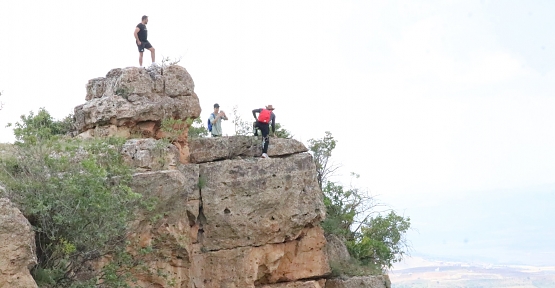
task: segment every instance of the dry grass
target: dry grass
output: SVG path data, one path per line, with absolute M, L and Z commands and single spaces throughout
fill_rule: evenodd
M 0 143 L 0 159 L 4 159 L 6 156 L 10 156 L 14 154 L 15 152 L 15 148 L 13 144 L 11 143 Z

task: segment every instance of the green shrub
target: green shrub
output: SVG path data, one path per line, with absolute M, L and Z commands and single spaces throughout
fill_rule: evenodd
M 189 128 L 188 132 L 188 136 L 190 139 L 195 138 L 207 137 L 209 133 L 206 127 L 204 127 L 203 122 L 200 118 L 195 118 L 190 125 Z
M 50 140 L 60 135 L 64 135 L 74 130 L 74 118 L 72 113 L 61 120 L 55 120 L 44 108 L 40 108 L 36 115 L 31 111 L 28 116 L 22 115 L 20 117 L 21 122 L 14 123 L 14 134 L 16 138 L 16 144 L 20 144 L 25 143 L 31 145 L 36 144 L 42 141 Z M 8 127 L 13 126 L 9 122 Z
M 352 258 L 351 262 L 334 264 L 336 273 L 344 273 L 344 275 L 357 276 L 353 274 L 385 270 L 392 267 L 393 263 L 399 262 L 408 251 L 409 247 L 405 238 L 406 233 L 410 227 L 410 218 L 397 215 L 392 210 L 385 216 L 380 214 L 378 209 L 381 205 L 365 191 L 353 186 L 347 187 L 335 182 L 329 181 L 328 177 L 333 174 L 338 167 L 329 161 L 337 142 L 330 132 L 326 132 L 325 138 L 319 139 L 309 139 L 309 149 L 312 153 L 316 166 L 318 181 L 324 195 L 324 203 L 326 207 L 326 218 L 321 224 L 326 234 L 332 234 L 340 236 L 344 241 Z M 358 178 L 359 174 L 351 173 L 351 177 Z
M 86 263 L 109 254 L 116 255 L 124 249 L 127 225 L 132 219 L 135 209 L 139 204 L 140 195 L 132 191 L 129 185 L 132 178 L 132 169 L 124 164 L 120 151 L 124 139 L 112 138 L 97 140 L 84 140 L 53 137 L 62 130 L 56 130 L 55 122 L 45 110 L 41 109 L 37 115 L 22 116 L 23 123 L 17 123 L 15 132 L 19 142 L 13 149 L 13 154 L 0 158 L 0 181 L 5 188 L 5 193 L 21 210 L 29 220 L 35 230 L 38 264 L 31 272 L 42 287 L 79 287 L 82 283 L 76 280 L 84 272 L 89 273 Z M 92 282 L 96 282 L 96 277 L 105 277 L 104 272 L 93 276 Z M 120 282 L 124 283 L 125 279 L 119 275 Z
M 347 247 L 351 255 L 366 265 L 374 264 L 384 267 L 391 268 L 394 263 L 401 261 L 407 248 L 407 244 L 404 238 L 404 235 L 410 227 L 410 218 L 405 218 L 396 214 L 392 211 L 385 216 L 379 215 L 372 218 L 363 225 L 359 234 L 352 240 L 347 242 Z
M 177 140 L 184 132 L 188 127 L 188 137 L 193 138 L 208 137 L 208 130 L 204 127 L 200 118 L 194 118 L 196 119 L 189 118 L 185 120 L 179 119 L 167 118 L 162 121 L 161 130 L 165 133 L 166 137 L 165 137 L 169 142 L 173 142 Z
M 43 278 L 44 274 L 50 275 L 49 279 L 59 284 L 70 282 L 74 276 L 83 270 L 87 261 L 93 260 L 123 247 L 127 224 L 130 220 L 140 195 L 131 191 L 129 184 L 131 177 L 131 170 L 123 164 L 119 150 L 122 140 L 109 138 L 107 142 L 74 140 L 54 141 L 38 145 L 18 147 L 13 158 L 0 160 L 0 181 L 5 185 L 7 194 L 21 209 L 33 226 L 36 232 L 37 254 L 39 262 L 35 275 Z

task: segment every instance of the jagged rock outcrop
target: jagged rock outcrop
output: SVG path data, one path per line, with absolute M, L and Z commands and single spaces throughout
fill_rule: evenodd
M 157 199 L 159 208 L 144 213 L 134 224 L 129 239 L 132 244 L 129 251 L 152 250 L 141 258 L 145 266 L 133 272 L 141 287 L 168 287 L 169 283 L 178 287 L 244 287 L 248 288 L 265 287 L 315 288 L 334 287 L 367 287 L 384 288 L 386 282 L 369 277 L 358 279 L 354 282 L 347 279 L 330 281 L 331 274 L 330 261 L 348 261 L 349 255 L 341 241 L 331 237 L 329 245 L 319 224 L 325 216 L 322 194 L 317 183 L 315 166 L 311 155 L 279 148 L 275 151 L 283 156 L 267 159 L 258 158 L 257 153 L 237 155 L 232 153 L 218 161 L 199 163 L 181 164 L 177 162 L 178 152 L 172 147 L 159 140 L 147 139 L 132 139 L 123 145 L 122 152 L 126 160 L 140 171 L 134 175 L 133 188 L 147 199 L 153 196 Z M 226 141 L 232 142 L 246 138 L 237 137 L 230 139 L 222 138 L 206 138 L 201 142 L 215 148 L 214 142 L 227 148 Z M 300 145 L 296 140 L 280 139 L 283 147 Z M 191 145 L 191 155 L 195 155 L 197 145 Z M 295 151 L 306 151 L 303 145 Z M 176 165 L 162 165 L 165 161 Z
M 176 65 L 171 66 L 151 67 L 147 69 L 136 67 L 119 68 L 110 70 L 105 77 L 97 78 L 90 80 L 87 85 L 86 103 L 75 107 L 74 111 L 76 131 L 82 137 L 99 137 L 115 135 L 128 138 L 135 138 L 139 137 L 160 139 L 166 135 L 160 128 L 164 119 L 179 119 L 184 120 L 198 117 L 201 111 L 198 98 L 194 91 L 194 83 L 189 73 L 183 67 Z M 181 153 L 180 160 L 185 163 L 188 159 L 187 140 L 187 134 L 188 128 L 189 127 L 179 127 L 180 135 L 176 135 L 175 144 Z
M 285 158 L 262 159 L 254 157 L 197 164 L 180 164 L 176 162 L 177 154 L 175 149 L 152 139 L 131 139 L 123 146 L 122 153 L 127 161 L 141 172 L 134 174 L 133 190 L 142 194 L 146 200 L 153 196 L 158 202 L 157 209 L 143 213 L 135 223 L 129 236 L 132 251 L 152 249 L 152 253 L 141 257 L 146 266 L 134 272 L 140 285 L 165 287 L 170 283 L 178 283 L 177 287 L 252 287 L 287 281 L 296 281 L 304 279 L 321 278 L 331 273 L 325 250 L 326 241 L 322 230 L 318 225 L 325 215 L 321 192 L 318 187 L 314 164 L 310 155 L 305 153 L 291 155 Z M 162 165 L 166 160 L 177 165 Z M 302 286 L 283 286 L 288 287 L 306 287 Z
M 200 108 L 192 79 L 183 67 L 173 65 L 168 67 L 112 69 L 105 77 L 90 80 L 87 87 L 86 103 L 75 108 L 77 127 L 82 137 L 91 137 L 116 135 L 132 138 L 123 145 L 121 153 L 125 161 L 135 168 L 132 184 L 133 191 L 142 194 L 147 209 L 140 209 L 127 237 L 127 250 L 138 264 L 129 271 L 134 276 L 139 287 L 242 288 L 273 288 L 373 287 L 382 288 L 386 286 L 365 286 L 370 280 L 351 282 L 347 279 L 332 281 L 330 260 L 343 257 L 341 247 L 329 246 L 320 224 L 326 215 L 322 192 L 317 184 L 315 163 L 305 146 L 297 140 L 272 138 L 268 153 L 271 159 L 261 159 L 261 138 L 252 136 L 239 136 L 212 138 L 187 139 L 187 127 L 177 127 L 181 134 L 169 141 L 155 140 L 167 136 L 160 128 L 164 118 L 185 119 L 199 117 Z M 112 259 L 110 255 L 91 265 L 98 270 Z
M 0 198 L 0 287 L 13 288 L 26 288 L 37 287 L 29 271 L 37 262 L 35 251 L 35 241 L 34 232 L 29 222 L 17 208 L 6 198 Z
M 227 249 L 244 246 L 258 246 L 270 243 L 280 243 L 298 238 L 300 233 L 305 227 L 318 225 L 325 216 L 325 209 L 315 174 L 315 166 L 310 154 L 297 154 L 287 158 L 273 158 L 262 161 L 258 158 L 253 158 L 249 160 L 227 160 L 200 164 L 200 177 L 204 184 L 202 188 L 203 202 L 204 206 L 203 210 L 206 220 L 204 224 L 203 245 L 209 250 L 216 250 Z

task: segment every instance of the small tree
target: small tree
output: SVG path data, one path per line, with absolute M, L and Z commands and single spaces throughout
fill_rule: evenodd
M 330 163 L 330 158 L 337 143 L 330 132 L 326 132 L 325 138 L 319 139 L 309 139 L 309 149 L 312 153 L 316 165 L 318 181 L 323 192 L 326 209 L 326 218 L 321 225 L 326 233 L 340 236 L 344 240 L 351 255 L 363 265 L 374 266 L 384 269 L 390 268 L 393 263 L 400 261 L 407 252 L 409 247 L 405 238 L 405 233 L 410 227 L 410 218 L 396 215 L 392 210 L 387 216 L 382 216 L 376 208 L 383 206 L 378 203 L 365 191 L 351 185 L 347 188 L 340 184 L 328 180 L 338 167 Z M 359 174 L 351 173 L 352 178 L 359 178 Z
M 365 264 L 375 264 L 383 267 L 391 268 L 394 263 L 401 261 L 408 250 L 408 246 L 405 235 L 410 227 L 410 218 L 406 218 L 398 215 L 392 210 L 390 213 L 384 216 L 380 215 L 372 218 L 363 225 L 361 230 L 353 240 L 347 242 L 348 249 L 351 254 Z
M 251 135 L 253 132 L 253 122 L 250 122 L 243 119 L 240 115 L 237 104 L 232 109 L 232 122 L 234 125 L 235 135 Z
M 339 167 L 330 162 L 331 155 L 336 146 L 337 142 L 329 131 L 326 130 L 324 138 L 320 139 L 312 139 L 308 140 L 309 149 L 313 156 L 316 165 L 318 184 L 323 191 L 323 187 L 328 177 L 334 173 Z
M 276 137 L 280 138 L 284 138 L 291 139 L 293 136 L 290 131 L 286 130 L 280 123 L 276 123 L 275 126 L 275 131 L 273 132 Z
M 36 116 L 32 110 L 28 116 L 22 115 L 20 117 L 21 122 L 14 123 L 14 134 L 16 138 L 16 144 L 20 144 L 25 143 L 31 145 L 37 144 L 37 143 L 50 140 L 57 136 L 64 135 L 74 130 L 74 118 L 72 114 L 68 115 L 61 121 L 54 119 L 44 108 L 40 108 Z M 6 127 L 11 127 L 13 123 L 9 123 Z
M 188 135 L 189 138 L 198 138 L 207 137 L 209 133 L 207 129 L 203 124 L 203 121 L 199 118 L 195 118 L 189 126 Z

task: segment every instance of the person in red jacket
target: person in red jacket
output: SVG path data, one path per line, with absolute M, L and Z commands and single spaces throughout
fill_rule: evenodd
M 272 128 L 272 136 L 274 135 L 275 127 L 275 115 L 273 112 L 274 109 L 272 105 L 268 105 L 264 110 L 264 108 L 256 109 L 252 110 L 253 116 L 257 121 L 255 125 L 256 128 L 260 129 L 263 139 L 263 151 L 262 158 L 268 158 L 267 150 L 269 145 L 269 134 L 270 132 L 269 127 L 271 122 Z M 256 113 L 259 113 L 258 117 L 257 118 Z

